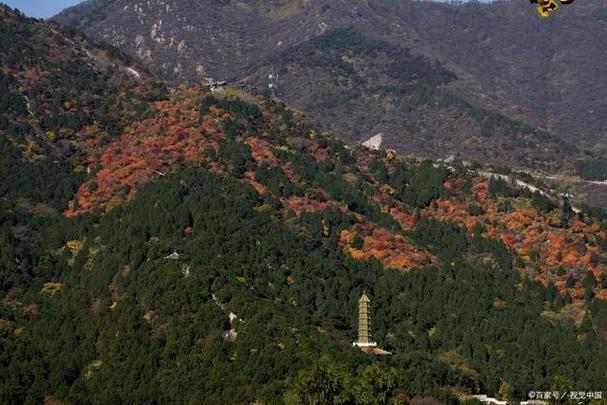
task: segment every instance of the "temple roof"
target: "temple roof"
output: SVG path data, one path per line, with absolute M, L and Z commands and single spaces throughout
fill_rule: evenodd
M 359 298 L 359 303 L 370 303 L 370 301 L 367 295 L 366 296 L 366 292 L 363 292 L 363 293 L 360 299 Z

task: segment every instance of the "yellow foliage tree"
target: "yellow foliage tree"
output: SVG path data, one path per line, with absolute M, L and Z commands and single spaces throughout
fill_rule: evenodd
M 512 385 L 505 381 L 503 381 L 499 387 L 497 395 L 499 399 L 507 401 L 512 399 L 514 395 L 514 388 Z
M 69 249 L 73 251 L 77 251 L 81 249 L 83 245 L 83 242 L 79 240 L 71 240 L 67 242 L 66 245 Z

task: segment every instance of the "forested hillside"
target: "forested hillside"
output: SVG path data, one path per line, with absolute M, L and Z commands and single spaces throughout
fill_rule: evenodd
M 27 19 L 6 8 L 0 8 L 2 85 L 0 143 L 0 402 L 7 403 L 349 403 L 455 403 L 476 392 L 523 400 L 530 390 L 598 390 L 607 385 L 607 221 L 600 210 L 575 211 L 555 196 L 532 191 L 456 161 L 449 164 L 403 158 L 345 143 L 319 128 L 298 111 L 279 101 L 230 88 L 217 95 L 196 84 L 167 91 L 136 64 L 113 50 L 53 24 Z M 378 357 L 352 348 L 357 326 L 357 302 L 364 288 L 372 299 L 372 337 L 393 355 Z M 507 173 L 533 183 L 523 174 Z

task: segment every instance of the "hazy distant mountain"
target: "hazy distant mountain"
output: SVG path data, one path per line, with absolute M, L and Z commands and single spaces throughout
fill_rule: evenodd
M 350 139 L 363 140 L 384 131 L 387 144 L 401 151 L 441 156 L 460 153 L 466 158 L 542 167 L 548 159 L 562 161 L 572 157 L 572 149 L 548 137 L 548 132 L 577 147 L 601 151 L 607 138 L 607 80 L 596 80 L 605 75 L 607 41 L 603 41 L 607 24 L 607 5 L 600 2 L 578 2 L 557 12 L 551 19 L 540 19 L 526 1 L 505 1 L 488 4 L 449 5 L 431 2 L 376 0 L 195 1 L 154 0 L 145 2 L 94 0 L 62 12 L 55 20 L 81 29 L 145 60 L 153 70 L 167 78 L 197 80 L 207 76 L 237 81 L 244 78 L 262 88 L 268 85 L 267 74 L 273 71 L 279 74 L 277 94 Z M 415 74 L 431 75 L 443 68 L 442 79 L 430 82 L 397 73 L 413 68 L 409 52 L 443 62 L 431 72 L 419 69 Z M 537 138 L 521 122 L 548 131 Z M 336 49 L 333 42 L 338 36 L 341 42 Z M 344 28 L 353 34 L 346 39 Z

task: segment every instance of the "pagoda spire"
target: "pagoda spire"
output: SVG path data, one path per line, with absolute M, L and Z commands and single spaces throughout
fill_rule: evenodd
M 371 347 L 376 347 L 377 343 L 371 341 L 370 334 L 371 317 L 370 316 L 370 300 L 366 294 L 366 291 L 363 290 L 363 294 L 359 300 L 359 304 L 358 331 L 358 340 L 352 344 L 360 348 Z

